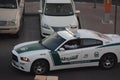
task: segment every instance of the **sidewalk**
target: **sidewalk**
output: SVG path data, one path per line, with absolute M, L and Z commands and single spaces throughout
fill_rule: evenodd
M 80 2 L 76 2 L 76 9 L 79 10 L 80 10 L 80 14 L 78 15 L 80 19 L 80 21 L 82 28 L 87 29 L 89 29 L 104 33 L 114 33 L 114 17 L 115 15 L 114 6 L 112 6 L 111 19 L 113 23 L 109 24 L 104 24 L 103 25 L 102 20 L 104 16 L 104 8 L 103 4 L 97 4 L 96 8 L 93 8 L 94 4 L 92 3 Z M 29 14 L 33 15 L 40 14 L 38 13 L 39 7 L 39 2 L 26 2 L 25 5 L 25 14 Z M 118 12 L 117 23 L 117 27 L 116 31 L 117 29 L 117 34 L 120 34 L 120 6 L 118 6 Z

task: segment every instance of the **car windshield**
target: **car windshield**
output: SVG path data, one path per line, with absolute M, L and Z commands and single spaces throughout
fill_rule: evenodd
M 54 34 L 50 36 L 49 37 L 42 41 L 42 45 L 47 48 L 51 50 L 54 50 L 59 46 L 66 40 L 60 36 L 56 33 L 57 34 Z
M 45 15 L 52 16 L 69 16 L 74 14 L 73 11 L 72 5 L 70 3 L 68 4 L 69 3 L 64 4 L 66 3 L 62 4 L 48 3 L 46 5 L 45 11 Z
M 9 8 L 13 9 L 17 8 L 17 4 L 16 0 L 0 0 L 0 8 Z

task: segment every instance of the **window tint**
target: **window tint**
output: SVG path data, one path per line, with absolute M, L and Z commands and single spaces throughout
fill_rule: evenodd
M 81 47 L 89 47 L 101 45 L 103 44 L 102 41 L 94 39 L 82 39 L 81 42 Z
M 78 49 L 80 45 L 80 40 L 78 39 L 74 39 L 76 40 L 71 40 L 65 43 L 62 47 L 66 50 Z
M 0 8 L 6 8 L 13 9 L 17 8 L 17 4 L 16 0 L 0 0 Z
M 59 4 L 53 3 L 47 3 L 46 6 L 45 11 L 45 15 L 54 16 L 69 16 L 74 14 L 73 11 L 72 5 L 69 3 L 63 3 Z

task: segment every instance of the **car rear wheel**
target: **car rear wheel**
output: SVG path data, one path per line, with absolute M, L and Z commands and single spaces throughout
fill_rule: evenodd
M 39 61 L 35 61 L 33 64 L 31 69 L 32 73 L 37 74 L 43 74 L 48 72 L 49 70 L 49 65 L 47 61 L 43 60 L 37 60 Z
M 103 56 L 100 60 L 100 67 L 104 68 L 105 69 L 109 69 L 115 66 L 117 62 L 117 59 L 115 55 L 111 54 L 107 54 Z

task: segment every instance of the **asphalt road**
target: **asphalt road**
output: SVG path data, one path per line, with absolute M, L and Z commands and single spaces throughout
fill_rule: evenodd
M 30 15 L 25 15 L 24 18 L 24 25 L 22 29 L 21 28 L 20 38 L 16 39 L 18 38 L 11 37 L 10 35 L 0 35 L 0 80 L 34 80 L 35 75 L 28 73 L 20 71 L 16 69 L 11 66 L 11 53 L 12 49 L 16 44 L 28 41 L 38 40 L 42 40 L 40 39 L 39 24 L 39 19 L 37 15 L 29 16 Z M 73 69 L 61 70 L 54 71 L 50 72 L 47 74 L 46 75 L 58 76 L 59 78 L 59 80 L 120 80 L 120 63 L 118 66 L 110 70 L 103 70 L 98 67 L 89 67 Z

